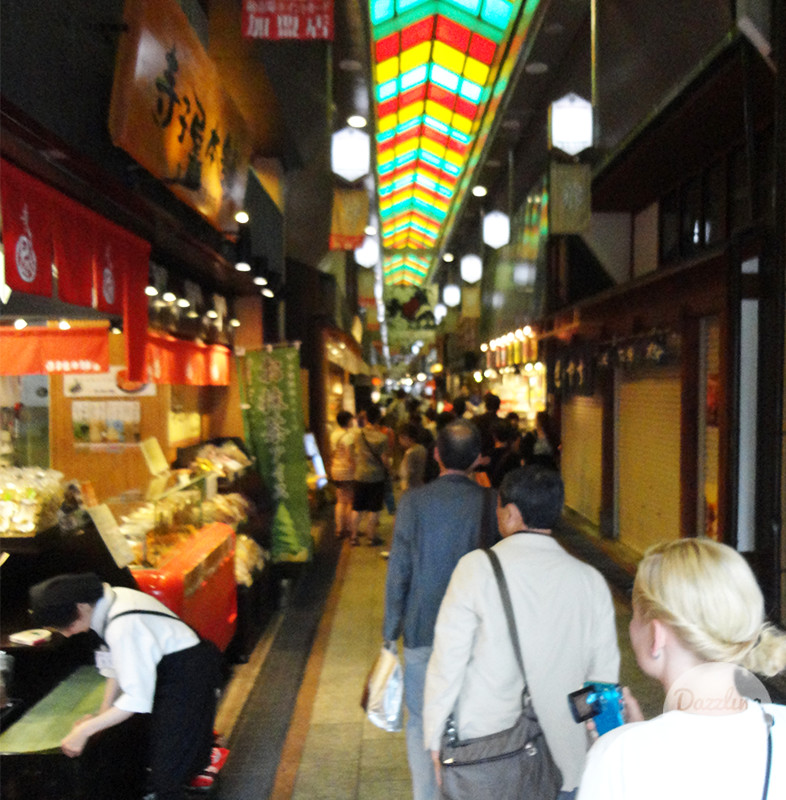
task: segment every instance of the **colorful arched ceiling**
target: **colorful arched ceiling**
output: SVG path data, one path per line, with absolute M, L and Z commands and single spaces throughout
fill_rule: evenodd
M 379 212 L 386 284 L 420 284 L 425 280 L 450 213 L 468 186 L 465 173 L 479 154 L 473 152 L 492 96 L 498 97 L 505 87 L 496 85 L 502 73 L 506 84 L 508 71 L 499 69 L 524 0 L 370 0 L 370 11 L 376 126 L 376 159 Z M 529 15 L 538 3 L 529 0 Z

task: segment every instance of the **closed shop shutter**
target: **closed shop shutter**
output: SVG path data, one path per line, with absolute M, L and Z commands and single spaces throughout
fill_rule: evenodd
M 661 369 L 650 373 L 628 376 L 623 374 L 619 383 L 617 418 L 617 499 L 619 540 L 640 554 L 657 542 L 680 538 L 680 440 L 681 384 L 679 371 L 675 369 Z
M 562 444 L 561 469 L 565 487 L 565 505 L 596 525 L 600 525 L 601 489 L 602 402 L 600 397 L 575 396 L 563 404 L 561 412 Z

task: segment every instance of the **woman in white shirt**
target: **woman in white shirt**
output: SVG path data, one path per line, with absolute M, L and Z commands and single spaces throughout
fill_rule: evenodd
M 335 523 L 335 534 L 338 539 L 350 533 L 352 515 L 354 466 L 353 442 L 357 431 L 352 429 L 354 417 L 349 411 L 343 410 L 337 414 L 336 421 L 338 426 L 332 433 L 330 439 L 330 464 L 331 478 L 336 490 Z
M 660 681 L 667 693 L 664 714 L 645 722 L 634 697 L 625 689 L 626 715 L 631 722 L 601 736 L 590 751 L 577 800 L 676 800 L 702 798 L 717 800 L 750 800 L 786 798 L 786 706 L 755 702 L 768 699 L 763 686 L 751 673 L 773 676 L 786 667 L 786 634 L 765 623 L 763 596 L 746 559 L 730 547 L 707 539 L 684 539 L 653 547 L 639 565 L 633 591 L 630 638 L 638 664 L 644 672 Z M 768 795 L 762 795 L 768 779 Z

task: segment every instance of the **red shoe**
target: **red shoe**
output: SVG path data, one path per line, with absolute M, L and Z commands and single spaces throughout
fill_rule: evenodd
M 215 781 L 216 777 L 224 765 L 228 756 L 229 752 L 228 748 L 213 746 L 211 753 L 211 759 L 210 764 L 190 781 L 189 786 L 193 788 L 206 789 L 210 788 Z

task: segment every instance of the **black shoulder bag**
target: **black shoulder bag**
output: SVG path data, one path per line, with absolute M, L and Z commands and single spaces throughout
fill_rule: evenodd
M 459 740 L 453 718 L 449 718 L 441 743 L 442 785 L 441 792 L 443 800 L 476 800 L 480 798 L 493 798 L 497 800 L 555 800 L 561 790 L 562 776 L 550 752 L 532 704 L 528 689 L 509 592 L 497 555 L 491 550 L 486 550 L 494 571 L 505 611 L 510 637 L 518 665 L 524 679 L 521 715 L 513 727 L 497 733 L 465 740 Z

